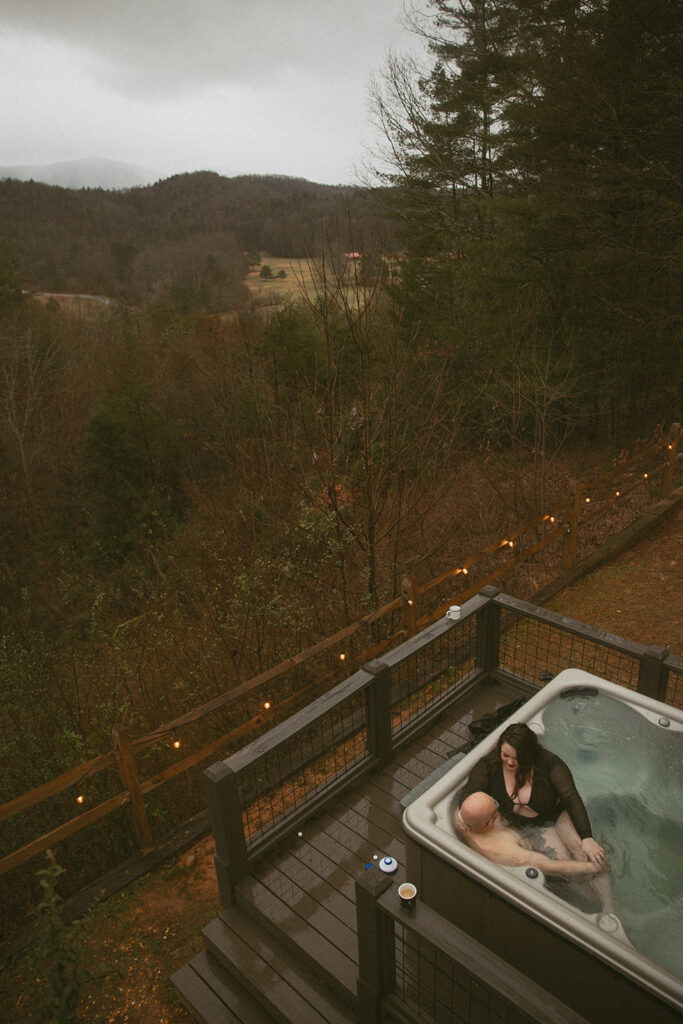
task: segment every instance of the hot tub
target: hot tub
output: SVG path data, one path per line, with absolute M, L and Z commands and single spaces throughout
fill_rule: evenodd
M 408 876 L 417 884 L 421 900 L 591 1020 L 618 1021 L 622 1024 L 680 1021 L 683 1001 L 683 807 L 681 792 L 683 757 L 683 712 L 579 670 L 565 670 L 533 697 L 512 717 L 418 796 L 405 810 L 402 824 L 407 835 Z M 568 763 L 586 805 L 596 838 L 609 851 L 615 914 L 582 908 L 558 895 L 556 883 L 546 881 L 542 873 L 528 877 L 526 868 L 508 868 L 493 864 L 460 841 L 452 825 L 458 793 L 478 759 L 493 750 L 502 731 L 511 721 L 525 721 L 539 736 L 542 743 Z

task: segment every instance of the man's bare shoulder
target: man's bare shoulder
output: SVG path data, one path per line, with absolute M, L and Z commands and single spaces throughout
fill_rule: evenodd
M 498 863 L 514 866 L 529 863 L 529 851 L 523 847 L 520 837 L 510 829 L 494 829 L 493 831 L 484 835 L 472 833 L 465 833 L 469 845 L 478 852 Z

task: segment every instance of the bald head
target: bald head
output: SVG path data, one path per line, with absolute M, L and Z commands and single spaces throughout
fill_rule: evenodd
M 465 827 L 475 833 L 484 831 L 494 821 L 498 805 L 494 798 L 483 792 L 475 792 L 466 798 L 460 809 L 460 816 Z

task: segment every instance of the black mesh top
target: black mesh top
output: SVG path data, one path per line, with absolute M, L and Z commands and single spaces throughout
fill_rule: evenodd
M 576 788 L 570 769 L 562 759 L 549 751 L 541 749 L 534 771 L 531 793 L 528 805 L 537 815 L 536 819 L 514 813 L 513 801 L 508 794 L 505 785 L 502 762 L 497 753 L 483 758 L 475 765 L 459 797 L 460 804 L 473 792 L 484 791 L 498 801 L 500 811 L 508 821 L 515 825 L 529 824 L 534 821 L 539 824 L 555 821 L 561 812 L 566 809 L 581 839 L 592 836 L 591 824 L 584 804 Z

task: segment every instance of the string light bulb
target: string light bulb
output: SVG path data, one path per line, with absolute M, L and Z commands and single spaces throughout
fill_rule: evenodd
M 346 660 L 346 653 L 342 652 L 339 655 L 339 660 L 342 661 Z
M 467 575 L 468 575 L 468 568 L 464 567 L 462 569 L 462 574 Z
M 510 540 L 507 543 L 508 547 L 513 548 L 514 546 L 514 541 Z
M 84 804 L 84 796 L 79 794 L 76 798 L 76 802 L 80 804 Z
M 588 503 L 590 503 L 591 502 L 591 498 L 588 496 L 585 497 L 585 502 Z
M 263 706 L 265 710 L 269 710 L 271 706 L 271 705 L 270 701 L 266 701 Z
M 621 493 L 618 489 L 616 492 L 616 497 L 619 497 Z
M 175 749 L 179 749 L 181 745 L 181 741 L 180 740 L 176 738 L 173 742 L 173 746 Z
M 648 478 L 648 474 L 647 472 L 643 474 L 643 478 L 646 479 Z

